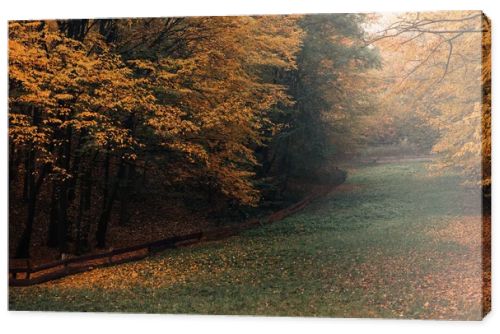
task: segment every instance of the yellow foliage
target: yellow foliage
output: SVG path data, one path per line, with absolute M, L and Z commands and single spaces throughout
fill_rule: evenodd
M 57 159 L 50 160 L 51 147 L 62 145 L 62 131 L 72 131 L 81 137 L 88 152 L 119 152 L 124 160 L 137 160 L 142 148 L 154 149 L 158 146 L 181 155 L 193 167 L 177 171 L 177 175 L 203 177 L 208 175 L 224 195 L 246 204 L 255 204 L 259 198 L 250 181 L 252 167 L 257 163 L 251 146 L 262 142 L 262 135 L 259 130 L 265 120 L 259 115 L 278 103 L 291 103 L 284 87 L 261 80 L 261 71 L 267 66 L 289 69 L 295 68 L 295 57 L 300 45 L 301 31 L 297 26 L 295 16 L 264 17 L 189 18 L 179 22 L 179 40 L 184 40 L 188 56 L 157 53 L 156 59 L 142 57 L 123 59 L 124 50 L 140 40 L 154 40 L 172 19 L 154 19 L 147 30 L 140 20 L 125 20 L 120 24 L 121 36 L 114 45 L 107 42 L 97 29 L 90 29 L 82 40 L 68 38 L 59 28 L 59 23 L 52 21 L 10 22 L 9 27 L 10 134 L 12 142 L 20 147 L 31 147 L 35 145 L 40 152 L 48 152 L 44 160 L 52 166 L 52 173 L 63 173 L 64 168 Z
M 395 22 L 375 44 L 381 51 L 384 59 L 385 85 L 380 86 L 381 105 L 386 109 L 391 110 L 393 115 L 416 115 L 421 123 L 438 131 L 439 137 L 433 148 L 433 152 L 440 158 L 435 167 L 439 169 L 453 168 L 460 171 L 468 178 L 468 182 L 477 184 L 481 181 L 485 186 L 491 182 L 489 169 L 490 159 L 490 111 L 489 94 L 482 91 L 489 88 L 488 76 L 490 72 L 489 53 L 491 40 L 488 20 L 476 11 L 465 12 L 436 12 L 412 14 L 405 14 L 392 20 Z

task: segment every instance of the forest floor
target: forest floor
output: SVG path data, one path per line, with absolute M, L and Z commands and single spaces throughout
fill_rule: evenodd
M 146 201 L 142 198 L 131 202 L 129 206 L 130 222 L 125 225 L 120 225 L 118 210 L 114 211 L 108 227 L 107 240 L 107 247 L 103 249 L 96 248 L 95 236 L 97 224 L 93 224 L 92 229 L 89 233 L 89 244 L 90 248 L 84 255 L 103 253 L 114 249 L 141 244 L 180 235 L 199 232 L 201 230 L 208 230 L 226 225 L 219 217 L 209 217 L 209 210 L 202 206 L 196 209 L 187 207 L 182 198 L 161 196 L 153 192 Z M 31 246 L 31 264 L 36 265 L 53 262 L 61 258 L 60 251 L 56 248 L 46 247 L 51 203 L 50 195 L 42 196 L 39 205 L 40 215 L 35 222 Z M 9 212 L 9 221 L 14 223 L 9 225 L 9 254 L 14 254 L 20 237 L 23 231 L 26 218 L 26 205 L 19 200 L 13 202 Z M 102 203 L 93 203 L 93 217 L 99 217 Z M 26 263 L 25 259 L 9 258 L 10 262 L 23 267 Z M 70 252 L 66 254 L 67 258 L 74 257 L 74 234 L 70 244 Z M 12 198 L 21 199 L 21 194 L 11 194 Z
M 481 218 L 478 209 L 478 194 L 461 187 L 459 178 L 454 175 L 428 176 L 425 161 L 412 161 L 397 161 L 350 168 L 347 182 L 329 195 L 316 201 L 303 211 L 280 222 L 245 232 L 229 239 L 168 251 L 138 262 L 100 269 L 31 287 L 10 287 L 9 292 L 9 309 L 14 310 L 89 311 L 269 315 L 293 316 L 481 319 L 481 295 L 482 282 L 481 263 Z

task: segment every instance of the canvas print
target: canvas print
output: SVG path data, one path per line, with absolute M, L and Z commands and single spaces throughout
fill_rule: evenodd
M 330 317 L 480 320 L 490 311 L 491 89 L 490 22 L 481 11 L 443 11 L 433 12 L 269 15 L 251 16 L 62 19 L 8 22 L 9 94 L 9 310 Z

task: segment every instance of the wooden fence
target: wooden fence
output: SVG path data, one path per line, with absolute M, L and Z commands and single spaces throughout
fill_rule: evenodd
M 38 265 L 32 265 L 28 259 L 24 261 L 24 265 L 9 265 L 9 286 L 26 286 L 33 285 L 57 279 L 67 276 L 95 269 L 96 268 L 140 260 L 160 251 L 194 244 L 205 241 L 219 240 L 236 235 L 244 230 L 263 225 L 279 221 L 305 208 L 310 202 L 319 197 L 326 194 L 333 189 L 333 185 L 329 187 L 325 186 L 309 195 L 302 200 L 286 208 L 273 213 L 266 218 L 262 219 L 253 219 L 234 226 L 230 226 L 178 236 L 137 245 L 129 247 L 125 247 L 102 253 L 85 255 Z

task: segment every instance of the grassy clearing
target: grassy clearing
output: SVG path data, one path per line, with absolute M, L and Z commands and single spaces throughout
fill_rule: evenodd
M 394 317 L 460 319 L 477 319 L 481 318 L 480 216 L 478 209 L 478 194 L 460 188 L 457 176 L 429 177 L 422 162 L 401 162 L 353 169 L 346 184 L 330 195 L 317 201 L 301 213 L 276 224 L 253 230 L 227 240 L 166 252 L 148 260 L 98 270 L 29 288 L 9 288 L 9 307 L 14 310 L 101 311 L 309 316 L 360 317 Z

